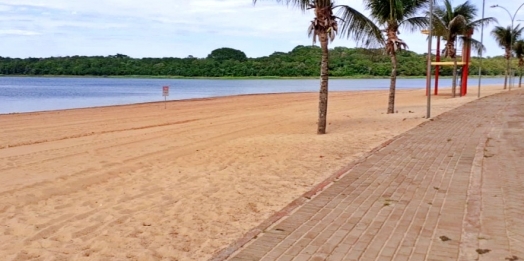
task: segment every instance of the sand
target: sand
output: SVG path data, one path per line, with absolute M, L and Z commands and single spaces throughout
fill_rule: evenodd
M 19 114 L 0 115 L 0 256 L 5 260 L 206 260 L 321 181 L 381 143 L 426 121 L 426 98 L 422 89 L 397 91 L 396 115 L 386 115 L 387 91 L 347 92 L 330 92 L 327 135 L 316 135 L 318 97 L 317 93 L 274 94 L 230 97 L 185 101 L 169 102 L 166 110 L 163 103 L 156 103 Z M 433 99 L 432 114 L 436 115 L 476 99 L 476 91 L 472 89 L 466 98 L 451 98 L 449 88 Z M 483 96 L 502 91 L 500 86 L 483 87 Z

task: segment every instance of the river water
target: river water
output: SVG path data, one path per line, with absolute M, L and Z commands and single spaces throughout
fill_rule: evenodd
M 162 86 L 170 86 L 169 100 L 176 100 L 250 94 L 300 92 L 317 92 L 319 88 L 319 79 L 272 79 L 240 80 L 218 79 L 137 79 L 115 78 L 72 78 L 38 77 L 0 77 L 0 114 L 79 108 L 163 101 Z M 389 79 L 330 79 L 329 84 L 329 91 L 385 90 L 389 87 Z M 397 79 L 397 89 L 425 88 L 425 79 Z M 483 78 L 483 84 L 502 84 L 504 79 L 498 78 Z M 450 87 L 451 79 L 441 79 L 440 87 Z M 478 79 L 470 79 L 469 86 L 477 86 Z

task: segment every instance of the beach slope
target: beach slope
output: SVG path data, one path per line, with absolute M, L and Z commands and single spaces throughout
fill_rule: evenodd
M 154 260 L 165 258 L 172 260 L 206 260 L 311 188 L 379 144 L 426 121 L 426 100 L 424 89 L 397 91 L 396 114 L 386 115 L 387 91 L 334 92 L 329 95 L 328 135 L 316 135 L 318 93 L 304 93 L 256 95 L 170 102 L 164 110 L 164 103 L 155 103 L 32 113 L 0 115 L 0 249 L 0 256 L 10 260 Z M 451 98 L 448 90 L 442 90 L 442 95 L 433 98 L 432 113 L 433 117 L 477 98 L 475 92 L 461 98 Z M 483 95 L 503 91 L 501 87 L 484 87 Z

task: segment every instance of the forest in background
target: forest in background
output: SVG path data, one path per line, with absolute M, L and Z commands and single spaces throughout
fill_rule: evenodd
M 205 58 L 196 58 L 191 56 L 184 58 L 132 58 L 126 55 L 120 54 L 108 56 L 76 56 L 41 58 L 16 58 L 0 57 L 0 75 L 52 76 L 121 76 L 196 77 L 316 77 L 320 75 L 320 63 L 321 49 L 316 46 L 305 46 L 299 45 L 289 52 L 276 52 L 268 56 L 256 58 L 248 58 L 242 51 L 229 48 L 222 48 L 214 50 Z M 391 73 L 391 62 L 389 56 L 384 55 L 384 49 L 371 49 L 336 47 L 330 50 L 329 75 L 336 77 L 388 77 Z M 426 55 L 408 51 L 398 52 L 399 71 L 398 76 L 414 77 L 426 75 Z M 502 56 L 483 58 L 482 74 L 488 76 L 504 75 L 505 67 L 505 61 Z M 478 71 L 479 58 L 473 57 L 469 72 L 477 75 Z M 440 71 L 442 76 L 452 76 L 452 66 L 443 66 Z

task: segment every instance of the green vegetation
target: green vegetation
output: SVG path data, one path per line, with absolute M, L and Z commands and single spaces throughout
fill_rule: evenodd
M 244 52 L 235 49 L 229 48 L 222 48 L 214 50 L 206 57 L 220 63 L 229 60 L 242 62 L 247 61 L 247 57 Z
M 99 56 L 88 57 L 82 56 L 39 58 L 28 58 L 24 59 L 0 57 L 0 74 L 7 75 L 16 75 L 39 76 L 49 75 L 64 76 L 119 76 L 148 77 L 241 77 L 256 78 L 291 77 L 320 77 L 320 72 L 319 68 L 321 51 L 319 47 L 311 46 L 298 46 L 288 53 L 276 52 L 269 56 L 257 58 L 248 58 L 243 61 L 233 57 L 219 61 L 212 58 L 199 59 L 190 57 L 186 58 L 146 58 L 136 59 L 120 54 L 105 57 Z M 389 77 L 391 72 L 391 62 L 388 56 L 384 56 L 384 49 L 370 49 L 337 47 L 330 50 L 329 64 L 330 76 L 337 77 L 366 78 L 378 77 L 380 78 Z M 398 75 L 405 77 L 418 77 L 425 76 L 426 56 L 409 51 L 398 52 Z M 482 73 L 487 76 L 494 76 L 505 75 L 505 60 L 503 56 L 491 58 L 484 58 Z M 452 66 L 442 66 L 441 75 L 452 76 Z M 478 71 L 478 59 L 473 58 L 470 72 L 475 75 Z

